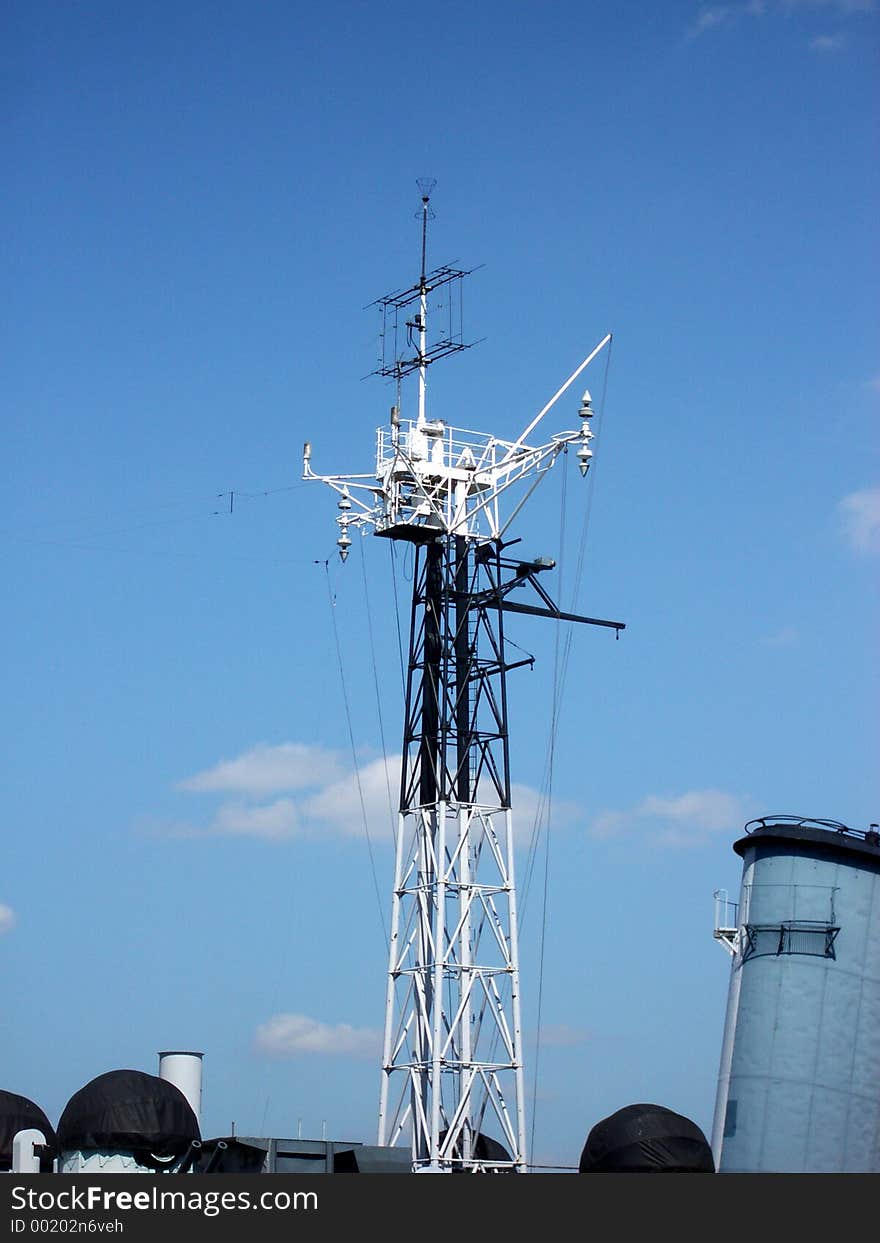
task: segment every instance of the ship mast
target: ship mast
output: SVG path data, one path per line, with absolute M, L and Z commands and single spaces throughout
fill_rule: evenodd
M 542 444 L 527 444 L 545 416 L 610 340 L 610 333 L 595 347 L 515 441 L 426 418 L 427 366 L 440 358 L 468 347 L 454 318 L 428 342 L 429 295 L 443 287 L 449 308 L 467 272 L 447 266 L 425 270 L 432 181 L 422 180 L 421 191 L 421 268 L 417 284 L 378 300 L 384 349 L 375 373 L 398 381 L 415 371 L 419 377 L 416 418 L 404 419 L 399 405 L 392 406 L 390 427 L 378 429 L 376 469 L 373 475 L 317 475 L 311 468 L 311 445 L 304 446 L 304 478 L 323 481 L 338 493 L 339 553 L 344 562 L 351 544 L 350 525 L 415 547 L 392 905 L 378 1132 L 379 1145 L 410 1143 L 414 1172 L 527 1170 L 522 1023 L 508 731 L 507 673 L 529 660 L 507 660 L 503 614 L 515 612 L 622 629 L 624 624 L 560 612 L 538 578 L 552 560 L 518 561 L 505 554 L 507 529 L 557 457 L 572 444 L 583 476 L 592 461 L 592 399 L 583 393 L 578 430 L 557 432 Z M 516 501 L 505 521 L 501 498 Z
M 420 179 L 419 184 L 421 192 L 421 265 L 419 285 L 419 315 L 418 320 L 419 342 L 419 392 L 418 419 L 422 425 L 425 421 L 426 392 L 427 312 L 427 297 L 428 293 L 426 269 L 427 237 L 427 227 L 430 210 L 430 195 L 435 183 L 433 179 Z

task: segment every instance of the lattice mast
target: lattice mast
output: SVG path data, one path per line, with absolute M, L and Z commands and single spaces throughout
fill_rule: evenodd
M 383 352 L 375 373 L 395 379 L 418 373 L 417 417 L 402 419 L 399 403 L 392 407 L 389 428 L 378 428 L 376 469 L 374 475 L 315 475 L 309 443 L 304 448 L 304 478 L 322 480 L 338 493 L 339 553 L 344 562 L 351 544 L 351 526 L 414 545 L 415 552 L 378 1131 L 379 1145 L 411 1143 L 414 1171 L 526 1170 L 526 1131 L 516 895 L 512 825 L 506 674 L 529 660 L 507 661 L 502 614 L 520 612 L 623 629 L 623 624 L 560 612 L 537 578 L 553 561 L 519 562 L 504 555 L 506 530 L 560 453 L 573 444 L 583 476 L 592 459 L 592 402 L 588 391 L 581 400 L 579 429 L 557 433 L 541 445 L 526 442 L 552 407 L 610 340 L 610 334 L 592 351 L 515 441 L 455 427 L 426 415 L 427 368 L 439 358 L 467 347 L 450 309 L 446 330 L 428 342 L 429 297 L 441 287 L 451 309 L 466 272 L 448 266 L 426 272 L 426 244 L 432 182 L 421 182 L 421 269 L 418 284 L 380 300 Z M 532 587 L 534 603 L 511 600 L 513 590 Z M 503 521 L 500 501 L 509 491 L 516 503 Z

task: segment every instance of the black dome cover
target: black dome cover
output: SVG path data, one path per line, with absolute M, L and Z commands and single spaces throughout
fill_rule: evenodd
M 106 1073 L 94 1079 L 72 1096 L 65 1108 L 58 1125 L 58 1143 L 61 1150 L 88 1149 L 144 1150 L 163 1155 L 185 1152 L 191 1141 L 200 1139 L 198 1121 L 185 1096 L 176 1086 L 158 1077 L 134 1070 L 124 1069 Z
M 579 1173 L 638 1172 L 671 1173 L 677 1172 L 715 1173 L 711 1149 L 701 1129 L 691 1120 L 659 1105 L 639 1103 L 627 1106 L 597 1123 L 589 1133 L 581 1155 Z
M 495 1162 L 505 1163 L 512 1162 L 512 1156 L 502 1144 L 484 1133 L 478 1131 L 473 1144 L 473 1158 L 477 1161 L 482 1161 L 488 1164 Z M 439 1137 L 441 1145 L 449 1131 L 444 1129 L 440 1133 Z M 464 1172 L 462 1167 L 453 1166 L 452 1173 L 459 1173 Z M 457 1144 L 454 1148 L 454 1156 L 458 1157 L 461 1153 Z
M 28 1129 L 36 1129 L 42 1132 L 45 1137 L 49 1151 L 41 1155 L 41 1167 L 45 1171 L 51 1169 L 51 1163 L 56 1147 L 56 1134 L 43 1110 L 28 1098 L 5 1090 L 0 1090 L 0 1171 L 11 1170 L 14 1136 L 20 1131 Z

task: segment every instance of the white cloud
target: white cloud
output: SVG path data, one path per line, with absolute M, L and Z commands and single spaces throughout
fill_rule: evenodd
M 10 931 L 14 926 L 16 922 L 15 912 L 7 905 L 0 903 L 0 934 Z
M 381 759 L 369 761 L 354 771 L 346 772 L 337 752 L 318 746 L 292 742 L 271 746 L 260 744 L 236 757 L 179 782 L 176 788 L 188 793 L 211 794 L 234 792 L 242 797 L 221 804 L 206 827 L 178 824 L 165 828 L 172 836 L 250 836 L 277 842 L 307 833 L 348 837 L 363 837 L 365 816 L 371 838 L 390 838 L 393 834 L 393 819 L 388 808 L 396 801 L 400 756 L 391 756 L 386 763 Z M 258 802 L 261 795 L 282 793 L 286 796 L 266 802 Z
M 295 835 L 300 825 L 300 818 L 295 804 L 289 799 L 281 799 L 266 805 L 225 804 L 219 808 L 208 831 L 213 834 L 252 836 L 273 840 L 285 839 Z
M 274 746 L 259 744 L 232 760 L 223 761 L 212 768 L 196 774 L 178 783 L 178 789 L 194 792 L 210 792 L 231 791 L 257 796 L 277 792 L 307 788 L 334 779 L 341 771 L 338 755 L 334 752 L 321 747 L 298 743 L 285 743 Z
M 195 839 L 218 836 L 254 837 L 268 841 L 283 841 L 298 835 L 301 830 L 300 817 L 295 803 L 289 799 L 280 799 L 268 804 L 248 804 L 240 801 L 221 804 L 207 824 L 198 824 L 188 821 L 167 821 L 148 816 L 137 817 L 134 825 L 135 831 L 154 838 Z
M 778 630 L 767 635 L 761 638 L 760 642 L 766 646 L 773 647 L 789 647 L 795 645 L 799 639 L 799 634 L 797 629 L 791 625 L 785 625 Z
M 739 831 L 749 817 L 748 810 L 739 797 L 718 790 L 709 789 L 692 791 L 673 796 L 649 795 L 629 811 L 602 811 L 590 823 L 590 832 L 593 837 L 638 836 L 666 846 L 689 846 L 702 844 L 710 837 Z
M 397 815 L 392 809 L 396 808 L 399 793 L 398 789 L 401 755 L 388 756 L 387 764 L 381 757 L 360 767 L 357 773 L 353 772 L 331 782 L 305 800 L 302 807 L 303 816 L 305 820 L 339 836 L 363 837 L 365 816 L 372 838 L 391 839 Z
M 330 1025 L 302 1014 L 278 1014 L 257 1028 L 254 1045 L 261 1052 L 280 1057 L 293 1057 L 301 1055 L 332 1054 L 371 1059 L 378 1056 L 381 1051 L 381 1036 L 378 1031 L 367 1028 L 356 1028 L 347 1024 Z
M 549 818 L 545 797 L 538 791 L 525 785 L 513 783 L 511 787 L 512 821 L 515 846 L 526 847 L 530 842 L 536 822 L 539 818 L 542 826 L 549 821 L 550 827 L 554 831 L 571 826 L 584 818 L 584 811 L 579 804 L 553 797 L 549 809 Z
M 178 783 L 176 788 L 189 794 L 220 795 L 234 793 L 238 797 L 220 802 L 206 823 L 175 823 L 162 825 L 142 819 L 139 827 L 150 834 L 179 837 L 246 836 L 278 842 L 301 836 L 363 839 L 366 825 L 371 842 L 392 841 L 397 823 L 401 754 L 369 759 L 346 771 L 335 751 L 300 743 L 285 743 L 274 746 L 260 745 Z M 512 786 L 514 838 L 518 846 L 528 845 L 537 815 L 546 820 L 545 804 L 539 792 L 525 785 Z M 577 803 L 553 799 L 549 818 L 555 830 L 583 819 L 583 811 Z M 274 799 L 260 798 L 269 793 L 283 795 Z
M 739 800 L 733 796 L 717 790 L 691 791 L 675 797 L 648 796 L 641 805 L 642 814 L 671 824 L 686 827 L 696 827 L 705 832 L 721 832 L 731 827 L 740 819 L 741 811 Z
M 744 17 L 761 18 L 768 14 L 781 13 L 788 16 L 799 13 L 826 13 L 840 19 L 872 12 L 876 9 L 876 0 L 731 0 L 731 2 L 700 6 L 687 32 L 687 37 L 693 39 L 723 25 L 728 25 Z M 820 36 L 809 45 L 821 51 L 836 50 L 841 44 L 836 41 L 842 36 Z
M 880 550 L 880 487 L 853 492 L 839 501 L 839 509 L 843 520 L 845 537 L 856 551 L 866 553 Z
M 845 16 L 853 14 L 873 12 L 876 7 L 876 0 L 780 0 L 781 7 L 789 11 L 827 9 Z
M 809 44 L 810 49 L 822 53 L 831 53 L 841 50 L 845 47 L 847 42 L 846 37 L 842 34 L 835 35 L 821 35 L 812 39 Z
M 687 33 L 689 38 L 695 38 L 702 34 L 727 22 L 738 12 L 737 7 L 731 4 L 721 4 L 701 8 L 689 29 Z

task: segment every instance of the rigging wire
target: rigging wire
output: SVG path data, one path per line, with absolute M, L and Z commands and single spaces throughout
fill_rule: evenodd
M 543 990 L 546 932 L 548 918 L 550 857 L 549 852 L 549 824 L 555 739 L 560 689 L 559 674 L 559 637 L 562 623 L 558 621 L 554 635 L 554 671 L 550 729 L 548 736 L 548 751 L 527 853 L 526 877 L 521 889 L 520 918 L 522 922 L 538 854 L 542 825 L 545 829 L 545 858 L 541 929 L 539 935 L 539 960 L 535 1060 L 535 1071 L 533 1084 L 532 1121 L 529 1144 L 530 1150 L 534 1150 L 537 1103 L 538 1069 L 540 1058 L 540 1028 L 543 1009 Z M 560 505 L 559 566 L 561 579 L 565 550 L 565 537 L 567 502 L 567 477 L 564 469 L 562 475 Z M 490 1044 L 490 1057 L 494 1057 L 500 1038 L 496 1031 Z M 505 635 L 505 645 L 510 642 Z
M 595 491 L 595 473 L 598 465 L 603 455 L 598 453 L 594 462 L 592 474 L 593 478 L 593 484 L 588 492 L 574 583 L 574 588 L 570 608 L 573 612 L 577 602 L 585 561 L 587 542 L 587 528 L 589 524 Z M 608 384 L 613 341 L 609 341 L 603 378 L 602 390 L 598 408 L 597 431 L 600 436 L 604 427 L 604 415 Z M 619 638 L 619 631 L 615 637 Z
M 163 501 L 151 506 L 142 506 L 116 513 L 76 518 L 63 518 L 16 527 L 0 528 L 0 538 L 29 546 L 115 554 L 172 560 L 207 561 L 212 559 L 204 553 L 140 548 L 133 550 L 130 544 L 110 546 L 92 541 L 123 536 L 160 527 L 176 527 L 209 521 L 215 517 L 233 517 L 238 511 L 236 504 L 295 490 L 306 485 L 304 481 L 293 485 L 251 492 L 235 489 L 213 494 L 210 499 L 203 494 L 197 494 L 205 508 L 196 512 L 105 529 L 106 523 L 132 514 L 151 513 L 196 503 L 196 494 L 190 494 L 185 498 Z M 229 555 L 224 560 L 287 566 L 291 564 L 290 558 Z M 61 526 L 73 528 L 96 524 L 103 529 L 71 533 L 73 538 L 62 538 L 37 534 Z M 229 500 L 222 510 L 216 508 L 217 500 Z
M 382 755 L 388 802 L 389 820 L 392 832 L 392 840 L 396 841 L 397 829 L 397 821 L 394 811 L 394 801 L 392 795 L 381 700 L 368 585 L 364 547 L 364 537 L 362 532 L 360 558 L 366 610 L 369 643 Z
M 15 535 L 15 542 L 29 547 L 54 548 L 83 552 L 93 552 L 123 556 L 129 561 L 136 557 L 144 557 L 149 559 L 194 561 L 208 563 L 217 559 L 202 552 L 175 552 L 166 550 L 146 549 L 140 548 L 136 550 L 125 546 L 111 546 L 73 541 L 42 539 L 33 539 Z M 289 567 L 294 564 L 305 564 L 308 562 L 292 562 L 289 558 L 273 557 L 247 556 L 224 553 L 224 563 L 232 562 L 251 563 Z M 199 521 L 207 519 L 192 519 L 188 521 Z
M 578 545 L 578 553 L 571 597 L 568 607 L 568 611 L 576 612 L 581 588 L 586 559 L 588 530 L 590 521 L 595 490 L 596 471 L 601 454 L 597 454 L 591 474 L 591 485 L 588 490 Z M 604 412 L 608 383 L 612 343 L 609 342 L 601 394 L 598 408 L 597 425 L 597 433 L 601 434 L 601 430 L 604 424 Z M 569 626 L 563 659 L 562 686 L 566 683 L 573 636 L 573 628 Z M 615 637 L 619 640 L 619 631 Z
M 569 624 L 566 628 L 558 679 L 554 670 L 553 697 L 554 709 L 551 713 L 550 731 L 548 737 L 548 754 L 543 777 L 538 808 L 530 846 L 530 864 L 527 868 L 527 877 L 523 897 L 527 896 L 533 863 L 532 852 L 537 849 L 536 835 L 539 831 L 538 818 L 542 808 L 545 789 L 550 778 L 550 746 L 555 736 L 561 709 L 562 695 L 566 684 L 573 637 L 573 627 Z M 567 611 L 576 611 L 584 570 L 588 531 L 593 501 L 596 464 L 594 461 L 579 538 L 575 572 L 570 600 L 567 604 Z M 609 343 L 597 420 L 601 426 L 608 386 L 611 343 Z M 562 577 L 564 549 L 560 538 L 560 580 Z M 564 533 L 565 511 L 564 500 L 561 520 L 561 534 Z M 563 470 L 561 487 L 565 487 L 566 475 Z M 557 640 L 563 622 L 557 624 Z M 560 599 L 563 599 L 560 582 Z M 555 652 L 554 665 L 557 652 L 555 642 Z
M 546 938 L 549 912 L 550 828 L 556 737 L 572 647 L 573 625 L 558 621 L 554 640 L 554 670 L 550 728 L 544 774 L 532 833 L 522 909 L 524 910 L 537 856 L 537 849 L 543 822 L 545 842 L 541 927 L 539 937 L 539 957 L 537 1015 L 530 1148 L 534 1150 L 537 1109 L 538 1072 L 540 1059 L 541 1026 Z M 594 493 L 595 465 L 588 491 L 578 543 L 578 550 L 570 602 L 566 611 L 574 612 L 579 595 L 585 562 L 588 529 Z M 563 599 L 563 580 L 567 502 L 567 472 L 563 468 L 561 487 L 559 557 L 559 599 Z M 606 356 L 599 410 L 600 422 L 604 413 L 610 366 L 610 343 Z M 563 625 L 565 625 L 565 635 L 560 646 Z
M 561 692 L 560 669 L 560 641 L 562 622 L 557 622 L 554 637 L 554 656 L 553 689 L 543 805 L 539 804 L 536 820 L 543 814 L 544 850 L 544 865 L 541 919 L 538 960 L 538 983 L 536 1009 L 536 1031 L 531 1118 L 530 1150 L 534 1151 L 537 1116 L 537 1097 L 541 1046 L 546 938 L 549 915 L 550 835 L 550 820 L 555 754 L 556 730 Z M 563 468 L 562 475 L 560 506 L 559 560 L 560 596 L 562 591 L 565 544 L 567 498 L 567 472 Z
M 547 756 L 527 854 L 526 877 L 520 905 L 520 915 L 522 919 L 537 858 L 542 824 L 545 832 L 545 859 L 542 900 L 542 917 L 539 941 L 539 962 L 536 1037 L 530 1149 L 534 1150 L 537 1109 L 537 1094 L 540 1047 L 546 937 L 549 911 L 550 843 L 550 825 L 556 737 L 573 638 L 573 625 L 557 621 L 554 637 L 554 674 Z M 584 566 L 586 542 L 593 495 L 595 464 L 580 534 L 571 604 L 567 611 L 574 611 Z M 559 555 L 558 560 L 560 578 L 559 599 L 563 599 L 563 573 L 565 565 L 565 537 L 567 521 L 567 471 L 563 468 L 561 476 Z M 601 421 L 607 391 L 610 350 L 606 360 L 602 392 L 598 413 Z M 498 1041 L 497 1031 L 490 1045 L 490 1056 L 494 1056 Z M 560 645 L 563 624 L 565 636 Z M 529 1168 L 549 1168 L 530 1165 Z
M 352 726 L 350 706 L 344 671 L 341 648 L 336 618 L 336 601 L 330 578 L 329 560 L 323 562 L 327 583 L 329 605 L 347 725 L 368 853 L 384 942 L 388 943 L 388 935 L 385 921 L 384 910 L 379 887 L 372 840 L 370 835 L 364 795 Z
M 535 868 L 544 824 L 549 820 L 549 792 L 552 781 L 555 736 L 558 722 L 558 709 L 560 694 L 560 672 L 559 643 L 563 622 L 557 622 L 554 631 L 554 652 L 550 719 L 547 740 L 547 748 L 529 844 L 521 907 L 524 915 Z M 567 508 L 567 473 L 563 467 L 561 475 L 559 530 L 559 556 L 557 562 L 560 575 L 560 599 L 565 557 L 565 539 Z M 570 625 L 567 631 L 570 637 Z
M 115 522 L 131 515 L 148 514 L 177 507 L 203 505 L 207 508 L 196 513 L 141 523 L 110 530 L 92 531 L 78 538 L 100 538 L 133 532 L 156 526 L 189 522 L 215 516 L 227 516 L 234 511 L 233 502 L 254 500 L 299 489 L 307 485 L 305 480 L 294 484 L 276 488 L 251 491 L 232 489 L 215 493 L 191 493 L 183 497 L 161 501 L 149 505 L 137 506 L 124 510 L 78 517 L 66 516 L 41 522 L 34 522 L 0 528 L 0 536 L 27 539 L 27 532 L 44 530 L 61 526 L 68 528 Z M 216 510 L 216 502 L 221 499 L 228 500 L 231 507 L 220 510 Z
M 556 708 L 551 714 L 550 728 L 548 736 L 548 752 L 529 849 L 526 879 L 523 889 L 523 899 L 527 898 L 540 829 L 538 819 L 543 807 L 544 792 L 549 778 L 550 744 L 557 729 L 562 697 L 566 684 L 574 631 L 573 625 L 566 626 L 558 679 L 554 673 L 553 702 Z M 576 612 L 585 565 L 588 532 L 594 494 L 594 484 L 599 454 L 593 465 L 579 537 L 576 564 L 570 600 L 564 607 L 566 611 Z M 607 393 L 611 355 L 610 341 L 603 376 L 601 397 L 597 409 L 597 423 L 601 429 Z M 560 520 L 561 538 L 565 531 L 566 510 L 563 496 Z M 560 580 L 562 579 L 564 551 L 563 543 L 560 537 Z M 566 473 L 563 469 L 561 485 L 564 490 L 566 484 Z M 564 623 L 558 622 L 557 627 L 557 638 Z M 560 599 L 563 599 L 560 582 Z
M 400 619 L 400 609 L 398 596 L 397 573 L 397 566 L 395 544 L 394 540 L 389 540 L 392 579 L 399 660 L 402 690 L 405 698 L 406 692 L 406 675 Z

